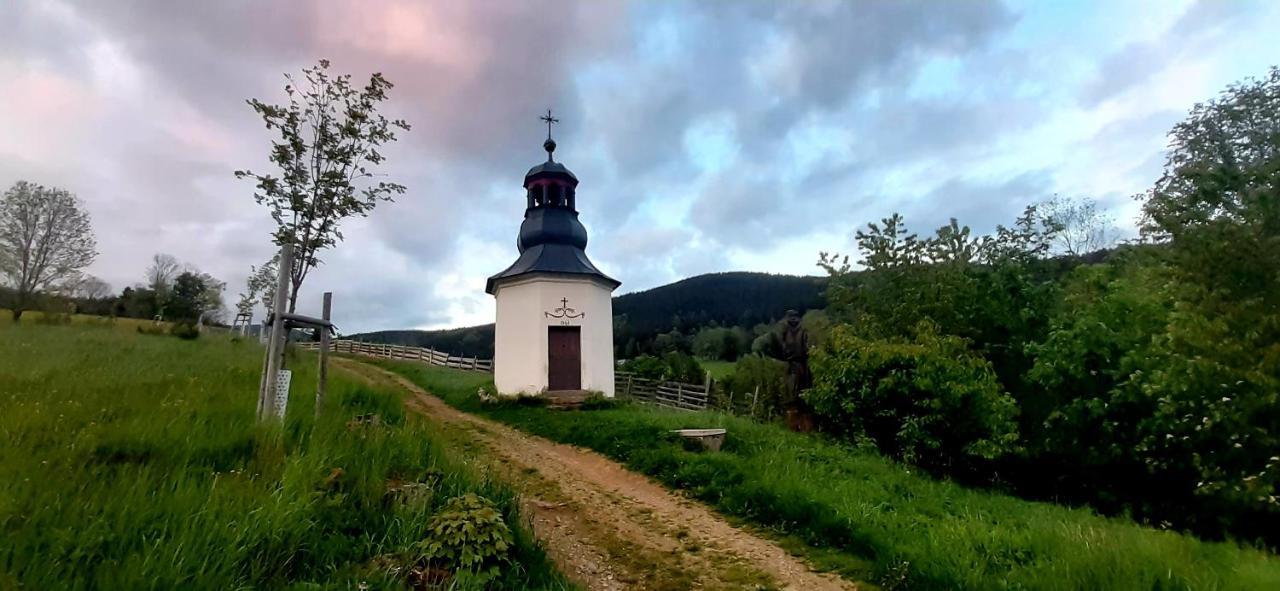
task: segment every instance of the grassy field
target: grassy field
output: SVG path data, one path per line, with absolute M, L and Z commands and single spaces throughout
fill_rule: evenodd
M 512 492 L 479 476 L 439 444 L 439 435 L 416 417 L 405 415 L 400 397 L 335 376 L 326 414 L 313 421 L 314 357 L 306 356 L 296 362 L 288 420 L 283 427 L 257 429 L 253 417 L 262 350 L 253 343 L 206 337 L 193 341 L 137 333 L 132 323 L 47 326 L 25 317 L 21 326 L 12 326 L 4 313 L 0 323 L 0 589 L 353 589 L 363 584 L 372 589 L 402 589 L 406 584 L 388 570 L 405 562 L 441 504 L 458 495 L 472 491 L 495 501 L 515 534 L 511 560 L 494 589 L 570 589 L 521 526 Z M 348 428 L 345 422 L 358 413 L 380 413 L 383 426 Z M 412 498 L 396 497 L 393 489 L 398 482 L 424 482 Z
M 567 412 L 517 404 L 482 405 L 474 394 L 488 376 L 404 362 L 379 361 L 380 365 L 398 372 L 460 408 L 494 418 L 551 439 L 592 448 L 702 500 L 733 516 L 794 542 L 796 550 L 855 579 L 870 580 L 888 589 L 1054 589 L 1142 590 L 1163 589 L 1247 590 L 1280 589 L 1280 559 L 1261 551 L 1230 544 L 1203 542 L 1181 534 L 1143 527 L 1121 519 L 1102 518 L 1086 510 L 1026 501 L 934 480 L 875 455 L 724 414 L 665 411 L 626 405 L 611 409 Z M 725 427 L 730 432 L 723 453 L 713 454 L 688 450 L 666 432 L 683 427 Z
M 699 359 L 698 361 L 705 371 L 709 373 L 714 380 L 720 380 L 726 378 L 734 373 L 736 367 L 735 362 L 727 361 Z

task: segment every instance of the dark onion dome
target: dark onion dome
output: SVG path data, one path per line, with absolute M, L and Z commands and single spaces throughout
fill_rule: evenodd
M 527 204 L 525 215 L 517 241 L 520 257 L 507 269 L 489 278 L 486 285 L 486 293 L 494 294 L 497 282 L 526 275 L 543 274 L 594 278 L 614 289 L 621 283 L 605 275 L 591 263 L 585 252 L 588 239 L 586 230 L 579 220 L 576 208 L 576 189 L 579 179 L 563 165 L 553 160 L 552 154 L 556 146 L 554 140 L 549 139 L 543 144 L 548 154 L 547 161 L 531 168 L 524 178 Z

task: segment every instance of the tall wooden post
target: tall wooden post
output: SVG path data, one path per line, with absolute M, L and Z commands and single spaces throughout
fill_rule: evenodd
M 259 397 L 259 419 L 268 418 L 277 418 L 275 405 L 277 376 L 283 364 L 283 340 L 287 336 L 283 316 L 292 267 L 293 244 L 285 244 L 281 248 L 278 277 L 272 308 L 272 320 L 268 339 L 266 371 Z
M 315 413 L 317 417 L 320 415 L 325 395 L 327 383 L 327 363 L 330 345 L 330 331 L 328 327 L 316 329 L 321 331 L 320 341 L 319 366 L 317 389 L 315 404 Z M 322 319 L 326 321 L 331 320 L 332 293 L 327 291 L 323 294 Z

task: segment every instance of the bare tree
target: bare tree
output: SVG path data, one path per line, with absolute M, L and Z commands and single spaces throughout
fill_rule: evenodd
M 351 86 L 350 75 L 328 76 L 329 61 L 321 59 L 317 66 L 303 70 L 303 87 L 298 87 L 292 77 L 286 74 L 288 105 L 270 105 L 253 98 L 246 102 L 261 116 L 268 129 L 278 131 L 279 139 L 273 143 L 269 159 L 280 169 L 280 176 L 236 170 L 236 177 L 256 180 L 255 201 L 267 206 L 278 227 L 274 237 L 277 244 L 294 244 L 297 263 L 293 266 L 287 311 L 294 312 L 297 294 L 310 269 L 319 264 L 318 251 L 335 246 L 343 237 L 338 224 L 347 217 L 366 216 L 380 201 L 389 201 L 406 190 L 402 184 L 374 180 L 374 168 L 386 160 L 378 147 L 396 140 L 395 132 L 411 128 L 404 120 L 389 120 L 377 112 L 378 105 L 387 99 L 387 92 L 393 85 L 376 72 L 362 89 Z
M 110 284 L 97 277 L 90 275 L 84 275 L 72 285 L 68 286 L 71 294 L 77 297 L 86 299 L 97 300 L 104 299 L 111 296 L 112 290 Z
M 5 193 L 0 201 L 0 270 L 17 292 L 12 312 L 13 319 L 17 322 L 37 291 L 58 288 L 79 278 L 83 269 L 92 263 L 97 254 L 89 216 L 74 195 L 63 189 L 46 187 L 20 180 Z
M 1055 195 L 1052 199 L 1040 205 L 1044 217 L 1061 227 L 1054 240 L 1055 250 L 1064 254 L 1078 256 L 1113 246 L 1116 242 L 1118 234 L 1112 217 L 1099 209 L 1095 200 L 1083 198 L 1071 198 Z
M 163 253 L 157 253 L 153 256 L 151 265 L 146 269 L 146 277 L 147 285 L 153 292 L 155 300 L 157 313 L 163 317 L 167 305 L 171 299 L 174 282 L 182 270 L 182 266 L 175 256 Z

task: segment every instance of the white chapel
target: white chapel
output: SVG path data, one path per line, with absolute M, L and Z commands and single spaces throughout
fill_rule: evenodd
M 587 232 L 578 218 L 576 195 L 577 177 L 562 164 L 554 161 L 555 141 L 551 139 L 551 124 L 557 121 L 547 114 L 548 137 L 544 145 L 548 160 L 531 168 L 525 176 L 526 208 L 516 245 L 521 255 L 511 266 L 487 280 L 486 291 L 496 298 L 494 377 L 496 388 L 501 395 L 535 394 L 576 391 L 598 391 L 611 398 L 614 393 L 614 370 L 612 293 L 621 283 L 598 270 L 586 256 Z

